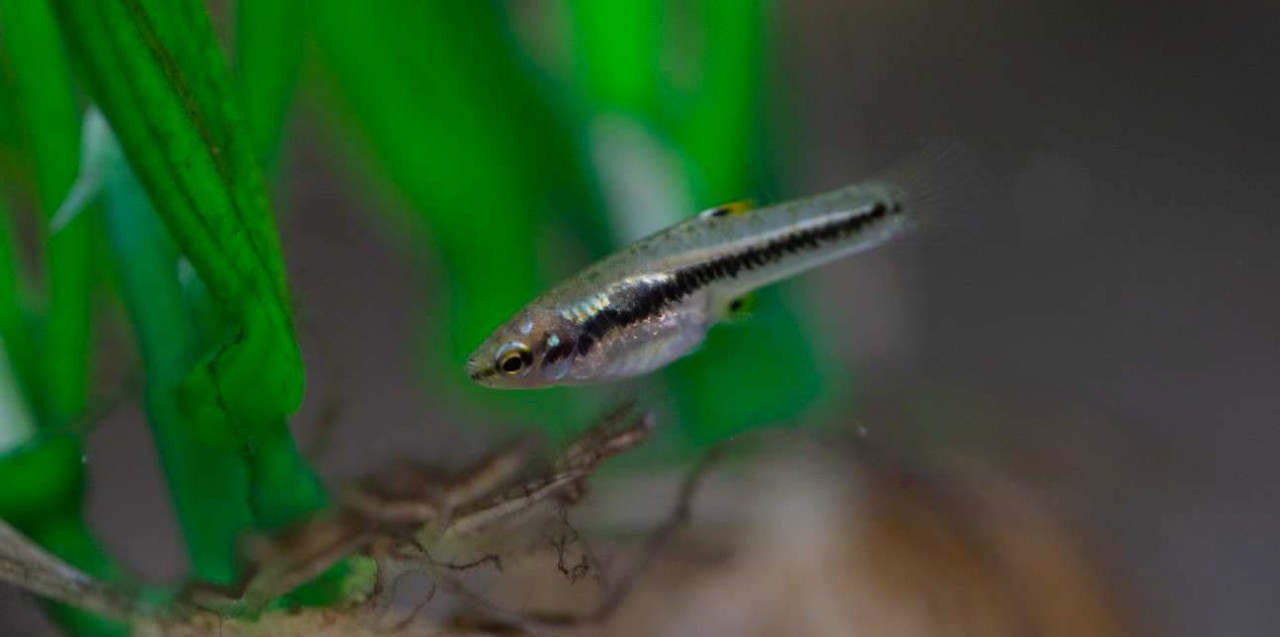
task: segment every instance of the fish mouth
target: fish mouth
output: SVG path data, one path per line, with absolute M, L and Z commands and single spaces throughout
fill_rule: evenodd
M 482 384 L 487 384 L 487 380 L 496 375 L 496 369 L 492 367 L 482 365 L 475 359 L 468 359 L 465 368 L 468 375 L 473 381 Z

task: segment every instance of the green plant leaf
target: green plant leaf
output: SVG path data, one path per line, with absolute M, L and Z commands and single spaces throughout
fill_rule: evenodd
M 379 161 L 424 220 L 447 269 L 450 288 L 448 357 L 457 366 L 488 331 L 541 289 L 537 257 L 538 219 L 551 215 L 594 220 L 587 226 L 596 241 L 606 236 L 592 203 L 578 147 L 519 61 L 496 3 L 465 0 L 379 0 L 358 5 L 340 0 L 325 0 L 314 3 L 314 20 L 325 63 L 338 92 Z
M 37 430 L 34 416 L 31 412 L 21 385 L 18 380 L 4 339 L 0 337 L 0 455 L 22 445 L 33 438 Z
M 11 63 L 8 57 L 8 47 L 4 41 L 6 37 L 3 23 L 0 21 L 0 174 L 6 177 L 5 181 L 9 181 L 17 170 L 20 141 L 21 128 L 16 111 L 17 104 L 14 94 L 14 81 L 12 75 Z
M 204 581 L 230 585 L 236 577 L 235 549 L 238 536 L 253 524 L 248 505 L 248 479 L 242 455 L 199 444 L 179 407 L 176 390 L 198 352 L 201 339 L 194 331 L 178 278 L 179 252 L 126 163 L 100 116 L 91 110 L 85 125 L 86 136 L 97 133 L 102 139 L 85 145 L 97 148 L 106 188 L 105 206 L 107 233 L 125 304 L 138 339 L 148 383 L 147 412 L 166 480 L 194 573 Z
M 332 111 L 344 116 L 345 129 L 412 210 L 410 237 L 416 257 L 440 260 L 444 294 L 429 303 L 437 332 L 428 336 L 428 358 L 448 389 L 479 393 L 461 371 L 465 356 L 496 326 L 553 281 L 549 273 L 586 254 L 599 255 L 609 246 L 608 233 L 592 174 L 586 165 L 583 144 L 531 74 L 531 65 L 522 59 L 497 2 L 465 0 L 378 0 L 359 4 L 338 0 L 321 0 L 312 4 L 312 18 Z M 589 415 L 566 408 L 567 390 L 535 393 L 484 393 L 484 405 L 522 415 L 554 413 L 556 420 L 543 419 L 549 430 L 563 432 L 583 423 Z
M 51 432 L 46 430 L 19 447 L 0 452 L 0 506 L 0 517 L 54 554 L 101 580 L 110 581 L 118 577 L 118 571 L 89 531 L 81 512 L 85 478 L 82 447 L 78 438 L 66 432 Z M 51 602 L 44 602 L 48 612 L 69 635 L 112 637 L 128 634 L 123 626 L 82 610 Z
M 233 71 L 249 130 L 258 156 L 268 165 L 273 163 L 299 74 L 302 59 L 303 45 L 308 4 L 300 0 L 239 0 L 236 4 L 237 17 L 235 60 Z
M 48 4 L 43 0 L 1 0 L 0 23 L 4 31 L 3 45 L 12 80 L 9 111 L 18 124 L 24 158 L 33 177 L 45 283 L 37 302 L 45 311 L 28 321 L 21 306 L 24 285 L 14 265 L 13 244 L 5 237 L 4 307 L 0 324 L 24 391 L 10 392 L 12 400 L 25 400 L 43 431 L 26 444 L 0 457 L 0 482 L 7 497 L 0 500 L 0 514 L 55 554 L 97 577 L 112 578 L 117 572 L 90 533 L 81 513 L 84 484 L 81 443 L 76 437 L 56 432 L 82 419 L 88 394 L 91 299 L 95 250 L 92 215 L 71 220 L 60 233 L 48 233 L 47 226 L 76 176 L 79 152 L 79 118 L 61 41 Z M 54 618 L 73 635 L 123 635 L 123 627 L 70 607 L 48 604 Z M 37 510 L 22 505 L 22 494 L 36 495 Z
M 32 380 L 32 343 L 25 304 L 28 294 L 20 269 L 12 221 L 12 210 L 0 192 L 0 340 L 4 344 L 6 363 L 11 372 L 16 394 L 14 399 L 23 401 L 22 411 L 32 418 L 28 397 L 33 393 L 30 387 Z M 0 443 L 0 452 L 7 447 Z
M 252 447 L 259 437 L 270 437 L 301 400 L 304 380 L 301 360 L 294 337 L 282 260 L 258 157 L 245 127 L 223 56 L 218 47 L 203 4 L 195 0 L 126 0 L 106 3 L 95 0 L 55 0 L 59 22 L 93 96 L 113 127 L 125 154 L 163 221 L 228 318 L 228 335 L 191 370 L 182 387 L 183 408 L 204 410 L 213 405 L 225 413 L 225 426 L 208 432 L 212 440 L 230 446 Z
M 278 528 L 327 504 L 322 487 L 295 449 L 284 419 L 302 399 L 303 371 L 293 331 L 280 249 L 258 159 L 203 3 L 196 1 L 125 0 L 117 3 L 57 0 L 57 16 L 86 84 L 109 121 L 118 142 L 85 146 L 105 149 L 104 167 L 114 257 L 148 371 L 148 413 L 196 571 L 213 581 L 230 582 L 236 577 L 232 557 L 235 536 L 250 520 L 258 527 Z M 179 277 L 184 263 L 190 263 L 197 277 Z
M 667 0 L 613 0 L 606 2 L 591 0 L 568 0 L 567 9 L 571 24 L 570 37 L 572 41 L 574 74 L 578 87 L 596 108 L 619 109 L 646 119 L 654 119 L 667 107 L 664 103 L 666 83 L 663 75 L 665 22 L 669 9 Z
M 79 117 L 58 32 L 47 4 L 42 0 L 3 0 L 0 4 L 0 20 L 5 26 L 4 42 L 13 65 L 14 99 L 36 183 L 36 199 L 43 221 L 51 220 L 76 176 L 79 153 Z M 91 219 L 78 219 L 56 234 L 47 233 L 42 225 L 46 279 L 47 310 L 42 318 L 41 353 L 36 381 L 27 387 L 36 392 L 31 397 L 43 426 L 63 426 L 81 417 L 86 404 L 88 383 L 92 271 L 94 248 Z

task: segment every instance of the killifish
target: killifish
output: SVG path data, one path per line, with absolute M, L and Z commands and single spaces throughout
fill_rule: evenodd
M 934 206 L 939 189 L 928 182 L 936 167 L 915 166 L 876 180 L 852 185 L 828 193 L 759 208 L 733 204 L 712 208 L 642 239 L 601 260 L 532 301 L 487 338 L 467 360 L 466 371 L 477 383 L 494 388 L 528 388 L 608 382 L 651 372 L 695 350 L 713 325 L 738 312 L 751 291 L 841 257 L 879 246 L 909 228 L 922 210 Z

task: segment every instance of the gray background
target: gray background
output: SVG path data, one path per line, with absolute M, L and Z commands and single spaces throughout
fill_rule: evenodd
M 1260 3 L 1046 3 L 846 2 L 809 0 L 779 3 L 779 102 L 794 115 L 796 142 L 778 151 L 798 193 L 833 187 L 885 161 L 942 139 L 963 139 L 989 162 L 996 187 L 990 206 L 921 240 L 832 266 L 812 278 L 813 293 L 842 301 L 829 317 L 842 351 L 859 367 L 871 410 L 863 421 L 892 438 L 896 411 L 914 391 L 941 392 L 1013 417 L 977 417 L 984 407 L 957 410 L 946 431 L 921 444 L 954 444 L 998 454 L 1005 448 L 1049 450 L 1062 470 L 1043 472 L 1062 499 L 1050 503 L 1081 522 L 1138 616 L 1157 635 L 1270 635 L 1280 626 L 1276 448 L 1280 448 L 1280 412 L 1273 392 L 1280 379 L 1280 235 L 1275 76 L 1280 67 L 1280 9 Z M 349 475 L 408 448 L 439 459 L 482 444 L 464 432 L 479 418 L 446 406 L 421 383 L 411 347 L 431 313 L 419 301 L 432 282 L 391 237 L 369 224 L 361 194 L 336 176 L 341 163 L 312 148 L 292 152 L 291 208 L 283 226 L 312 372 L 311 398 L 298 422 L 310 422 L 336 394 L 343 408 L 323 470 L 330 476 Z M 173 578 L 181 571 L 179 547 L 141 417 L 127 407 L 97 429 L 91 443 L 92 516 L 114 553 L 148 577 Z M 45 629 L 27 599 L 0 588 L 0 635 L 28 635 Z M 294 133 L 302 141 L 315 134 L 304 122 Z

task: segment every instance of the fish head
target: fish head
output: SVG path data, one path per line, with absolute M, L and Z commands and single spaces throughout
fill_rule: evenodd
M 528 389 L 554 386 L 563 383 L 571 370 L 574 359 L 574 341 L 567 337 L 572 328 L 571 323 L 557 311 L 539 310 L 531 307 L 524 309 L 494 331 L 467 359 L 466 370 L 472 380 L 485 387 L 506 389 Z

